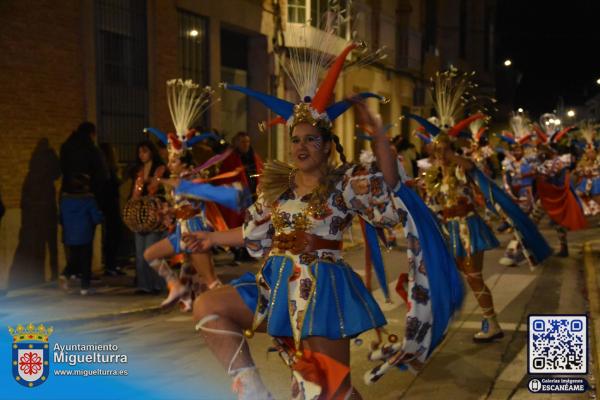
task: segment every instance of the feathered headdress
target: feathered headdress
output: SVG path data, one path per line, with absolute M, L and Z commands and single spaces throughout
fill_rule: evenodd
M 504 130 L 506 131 L 503 131 L 499 134 L 495 133 L 495 134 L 499 139 L 512 146 L 513 145 L 517 144 L 517 142 L 512 132 L 508 131 Z
M 461 120 L 458 119 L 464 115 L 465 107 L 476 103 L 477 99 L 471 92 L 478 86 L 470 80 L 475 73 L 458 73 L 455 67 L 443 72 L 437 72 L 434 78 L 432 78 L 432 85 L 429 92 L 435 109 L 437 114 L 437 124 L 431 122 L 417 115 L 407 113 L 407 117 L 417 121 L 430 135 L 435 136 L 438 140 L 442 137 L 456 138 L 460 136 L 468 138 L 472 137 L 468 132 L 464 132 L 473 122 L 485 118 L 484 113 L 477 113 Z
M 529 119 L 522 113 L 513 113 L 509 120 L 510 125 L 514 136 L 514 140 L 519 144 L 524 144 L 529 141 L 532 137 L 531 129 L 531 125 Z
M 350 108 L 355 100 L 370 98 L 376 98 L 382 101 L 388 101 L 384 97 L 368 92 L 359 93 L 351 98 L 331 104 L 334 88 L 348 57 L 356 49 L 358 53 L 354 61 L 349 63 L 346 67 L 356 67 L 385 58 L 382 49 L 372 52 L 368 52 L 364 43 L 352 40 L 346 43 L 343 49 L 335 59 L 331 57 L 344 41 L 338 34 L 342 20 L 349 18 L 342 14 L 346 11 L 338 9 L 330 9 L 325 15 L 321 29 L 316 29 L 309 24 L 295 25 L 289 24 L 285 36 L 289 46 L 289 54 L 281 64 L 283 69 L 292 83 L 301 102 L 295 103 L 244 87 L 225 83 L 220 84 L 226 89 L 239 91 L 261 102 L 279 117 L 258 126 L 261 130 L 276 124 L 285 123 L 291 128 L 302 122 L 321 127 L 330 128 L 334 120 Z M 320 76 L 327 70 L 325 78 L 319 83 Z
M 166 134 L 155 128 L 146 128 L 144 131 L 152 134 L 167 146 L 169 157 L 181 156 L 183 154 L 195 144 L 207 138 L 220 139 L 216 134 L 210 132 L 204 133 L 199 133 L 192 128 L 194 124 L 203 113 L 213 104 L 212 97 L 215 91 L 208 86 L 201 87 L 190 80 L 173 79 L 166 82 L 167 94 L 167 100 L 172 120 L 176 131 Z
M 595 148 L 596 140 L 597 129 L 599 125 L 594 123 L 590 120 L 584 120 L 579 123 L 579 130 L 581 134 L 587 145 L 586 147 L 593 149 Z
M 469 125 L 469 129 L 471 133 L 472 140 L 476 143 L 480 142 L 479 141 L 485 133 L 488 128 L 486 125 L 487 121 L 487 119 L 483 118 L 485 119 L 478 119 L 474 121 Z

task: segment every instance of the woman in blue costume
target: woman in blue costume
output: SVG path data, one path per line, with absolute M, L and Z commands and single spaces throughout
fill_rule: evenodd
M 225 87 L 248 94 L 272 109 L 287 126 L 290 132 L 292 165 L 276 162 L 266 164 L 257 202 L 248 209 L 243 227 L 224 232 L 200 233 L 187 236 L 191 249 L 205 250 L 214 245 L 245 246 L 253 257 L 267 257 L 258 275 L 246 274 L 229 285 L 203 294 L 194 304 L 196 326 L 215 355 L 232 377 L 240 399 L 271 398 L 251 359 L 246 339 L 256 332 L 265 332 L 274 337 L 281 356 L 292 369 L 292 398 L 329 399 L 361 398 L 350 382 L 350 339 L 365 331 L 383 326 L 386 322 L 382 312 L 360 278 L 342 258 L 342 235 L 356 214 L 377 227 L 390 227 L 402 222 L 408 234 L 415 299 L 410 315 L 418 324 L 417 332 L 404 340 L 404 349 L 397 361 L 416 368 L 424 363 L 443 336 L 451 316 L 460 303 L 462 291 L 450 288 L 450 284 L 460 285 L 453 268 L 430 269 L 423 262 L 418 230 L 406 204 L 396 192 L 403 193 L 396 160 L 380 122 L 371 116 L 357 99 L 379 96 L 368 93 L 357 94 L 355 98 L 328 105 L 337 79 L 347 56 L 358 45 L 351 42 L 333 62 L 323 82 L 306 81 L 297 88 L 302 101 L 295 104 L 231 84 Z M 332 132 L 333 120 L 354 104 L 358 109 L 360 118 L 372 133 L 372 144 L 375 162 L 365 165 L 347 164 L 338 137 Z M 334 166 L 330 161 L 334 149 L 339 153 L 342 165 Z M 406 201 L 416 200 L 406 195 Z M 319 74 L 311 73 L 315 80 Z
M 526 154 L 526 148 L 532 149 L 533 145 L 530 142 L 533 137 L 531 133 L 530 122 L 523 114 L 518 113 L 511 116 L 509 121 L 513 132 L 513 136 L 500 135 L 500 139 L 508 143 L 510 147 L 509 151 L 505 151 L 505 157 L 502 163 L 502 172 L 503 184 L 505 191 L 511 198 L 526 213 L 530 216 L 535 208 L 534 185 L 537 172 L 537 162 L 536 157 Z M 510 241 L 505 250 L 504 256 L 499 261 L 499 263 L 506 266 L 516 266 L 525 260 L 525 256 L 517 238 Z
M 190 127 L 198 117 L 210 104 L 210 97 L 213 91 L 208 87 L 202 88 L 190 81 L 172 80 L 167 82 L 169 106 L 176 131 L 167 135 L 153 128 L 147 130 L 167 145 L 169 156 L 168 165 L 171 175 L 171 179 L 158 179 L 159 183 L 171 189 L 172 208 L 169 213 L 175 218 L 175 229 L 168 237 L 159 241 L 145 250 L 144 257 L 150 266 L 156 269 L 160 276 L 166 280 L 169 291 L 168 297 L 160 304 L 165 307 L 180 302 L 184 311 L 190 311 L 194 295 L 199 293 L 205 285 L 209 290 L 222 285 L 216 275 L 210 252 L 192 254 L 186 247 L 183 238 L 184 233 L 200 231 L 212 231 L 215 227 L 209 220 L 207 213 L 208 202 L 214 202 L 232 209 L 238 209 L 241 198 L 241 191 L 228 186 L 214 186 L 208 183 L 201 183 L 197 180 L 199 172 L 208 167 L 206 164 L 193 170 L 193 160 L 190 149 L 196 143 L 210 136 L 216 136 L 209 133 L 197 135 Z M 181 277 L 176 275 L 164 258 L 182 253 L 188 256 L 189 262 L 183 262 Z
M 515 229 L 515 233 L 533 264 L 541 261 L 550 255 L 551 251 L 533 224 L 514 202 L 481 171 L 477 167 L 473 161 L 458 154 L 456 150 L 460 149 L 461 137 L 470 138 L 462 132 L 475 120 L 484 118 L 484 114 L 475 114 L 459 122 L 458 118 L 464 114 L 464 106 L 469 104 L 475 99 L 469 94 L 475 86 L 470 82 L 470 74 L 460 74 L 454 69 L 437 74 L 433 82 L 432 95 L 439 122 L 439 127 L 416 115 L 408 115 L 417 121 L 433 136 L 429 166 L 424 173 L 423 178 L 427 201 L 434 212 L 438 213 L 447 231 L 449 244 L 460 270 L 464 275 L 476 298 L 483 313 L 482 329 L 473 336 L 474 342 L 485 343 L 502 338 L 504 334 L 497 320 L 491 292 L 485 283 L 482 274 L 484 252 L 499 246 L 498 240 L 478 212 L 475 197 L 478 193 L 482 194 L 488 207 L 495 212 L 499 212 Z

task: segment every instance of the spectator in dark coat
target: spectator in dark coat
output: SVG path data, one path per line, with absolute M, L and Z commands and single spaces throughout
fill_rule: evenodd
M 81 196 L 82 192 L 81 183 L 82 176 L 87 177 L 87 194 L 91 193 L 98 202 L 109 178 L 109 172 L 103 154 L 95 144 L 96 134 L 96 126 L 90 122 L 82 122 L 61 146 L 60 153 L 60 165 L 62 174 L 61 199 L 65 196 L 69 199 L 74 195 Z M 81 265 L 86 263 L 80 261 L 80 257 L 88 259 L 87 246 L 71 256 L 71 248 L 65 240 L 65 252 L 67 256 L 67 266 L 61 277 L 63 287 L 67 286 L 64 276 L 68 274 L 70 276 L 85 272 L 77 270 Z M 87 207 L 87 203 L 82 201 L 68 201 L 66 204 L 72 207 Z M 89 249 L 90 269 L 92 256 L 91 244 Z M 88 209 L 84 208 L 78 211 L 83 215 Z M 75 210 L 70 210 L 70 214 L 75 214 Z M 75 264 L 69 264 L 74 260 Z
M 68 277 L 79 272 L 81 273 L 81 295 L 87 295 L 90 289 L 92 261 L 92 250 L 95 228 L 102 220 L 102 214 L 90 189 L 90 178 L 84 174 L 76 174 L 71 177 L 69 185 L 70 192 L 62 194 L 60 202 L 60 221 L 63 227 L 63 242 L 68 249 L 68 257 L 67 266 L 61 276 L 62 286 L 67 288 Z
M 73 178 L 77 175 L 83 174 L 90 177 L 90 187 L 91 191 L 98 199 L 100 194 L 109 178 L 109 171 L 103 155 L 99 148 L 95 144 L 96 132 L 95 125 L 90 122 L 83 122 L 79 126 L 62 145 L 60 151 L 60 159 L 61 171 L 63 176 L 62 183 L 61 192 L 66 193 L 72 193 Z

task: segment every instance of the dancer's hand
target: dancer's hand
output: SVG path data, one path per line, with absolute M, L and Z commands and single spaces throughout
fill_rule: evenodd
M 397 155 L 392 152 L 390 143 L 382 126 L 381 117 L 370 112 L 367 108 L 364 102 L 356 102 L 354 105 L 357 115 L 358 124 L 373 137 L 372 147 L 378 167 L 382 173 L 385 181 L 389 188 L 395 188 L 400 180 L 397 164 Z
M 357 117 L 358 125 L 370 135 L 376 137 L 381 136 L 385 137 L 385 131 L 384 133 L 380 115 L 377 115 L 373 113 L 368 109 L 363 101 L 356 101 L 354 104 L 355 109 L 357 112 Z
M 203 252 L 207 251 L 215 245 L 212 239 L 212 232 L 194 232 L 192 233 L 187 233 L 183 235 L 183 240 L 185 243 L 187 248 L 193 252 Z

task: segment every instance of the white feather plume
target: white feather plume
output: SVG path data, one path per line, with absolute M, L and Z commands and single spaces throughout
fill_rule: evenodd
M 525 115 L 518 113 L 512 115 L 509 121 L 512 130 L 514 135 L 515 139 L 518 140 L 523 138 L 529 134 L 531 129 L 530 126 L 530 122 Z
M 175 79 L 167 81 L 167 100 L 172 120 L 177 134 L 180 138 L 184 138 L 188 131 L 202 114 L 212 105 L 211 101 L 211 97 L 214 92 L 211 88 L 207 86 L 203 88 L 189 80 Z

